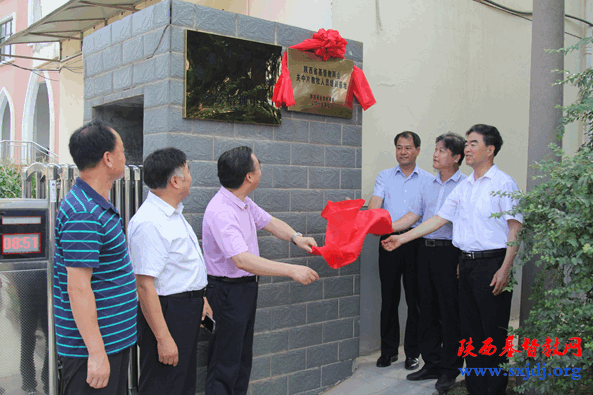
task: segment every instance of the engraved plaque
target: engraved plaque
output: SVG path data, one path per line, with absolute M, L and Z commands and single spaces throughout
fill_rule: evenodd
M 288 64 L 295 100 L 295 105 L 287 108 L 290 110 L 346 118 L 352 118 L 352 109 L 346 105 L 346 98 L 353 68 L 354 62 L 350 60 L 332 58 L 325 61 L 313 53 L 288 48 Z
M 186 30 L 185 92 L 184 97 L 183 116 L 187 118 L 277 125 L 281 123 L 281 110 L 275 107 L 272 101 L 274 85 L 279 77 L 282 47 L 278 46 L 201 32 Z

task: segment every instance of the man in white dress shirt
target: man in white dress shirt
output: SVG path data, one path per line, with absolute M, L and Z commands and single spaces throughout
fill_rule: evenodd
M 182 214 L 183 206 L 181 201 L 189 195 L 192 179 L 185 154 L 176 148 L 164 148 L 151 153 L 144 162 L 144 181 L 151 190 L 146 200 L 131 220 L 128 229 L 130 258 L 136 275 L 139 301 L 138 324 L 138 344 L 140 348 L 140 365 L 139 394 L 167 394 L 195 394 L 197 367 L 197 346 L 201 321 L 207 314 L 212 316 L 212 311 L 204 294 L 207 278 L 205 262 L 195 233 Z
M 499 219 L 491 215 L 511 210 L 518 203 L 509 196 L 493 196 L 493 192 L 499 191 L 511 193 L 518 190 L 516 182 L 508 175 L 497 168 L 493 161 L 503 142 L 498 130 L 492 126 L 479 124 L 471 127 L 466 134 L 467 140 L 465 151 L 466 163 L 475 170 L 451 192 L 437 214 L 406 234 L 393 236 L 383 242 L 385 249 L 392 250 L 405 243 L 433 232 L 449 222 L 453 222 L 453 244 L 462 251 L 459 269 L 459 304 L 462 340 L 461 351 L 472 351 L 477 356 L 467 356 L 465 360 L 468 368 L 494 368 L 507 361 L 506 355 L 503 351 L 506 342 L 511 303 L 512 293 L 505 290 L 517 248 L 506 243 L 514 241 L 521 227 L 522 215 L 503 214 Z M 506 374 L 487 376 L 468 375 L 465 380 L 469 395 L 501 395 L 506 393 L 508 378 Z M 490 355 L 477 352 L 489 341 L 497 350 Z M 467 346 L 471 339 L 473 349 Z

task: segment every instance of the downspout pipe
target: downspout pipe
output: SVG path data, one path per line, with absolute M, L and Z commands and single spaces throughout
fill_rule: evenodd
M 561 144 L 558 140 L 556 131 L 562 116 L 562 109 L 557 107 L 563 105 L 563 85 L 555 83 L 563 76 L 551 70 L 564 70 L 564 54 L 545 52 L 551 48 L 561 48 L 565 46 L 564 41 L 565 0 L 533 0 L 533 12 L 530 86 L 529 131 L 527 152 L 529 165 L 548 157 L 555 157 L 549 147 L 550 143 Z M 520 319 L 521 326 L 528 317 L 534 302 L 529 300 L 536 275 L 541 269 L 537 268 L 533 260 L 524 264 L 522 275 Z M 527 176 L 527 191 L 531 190 L 540 183 L 541 179 L 533 179 L 536 171 L 529 166 Z
M 585 69 L 591 68 L 592 64 L 591 65 L 592 55 L 592 44 L 590 43 L 585 46 Z M 592 20 L 593 16 L 593 12 L 592 8 L 593 4 L 592 0 L 585 0 L 585 14 L 587 20 Z M 585 37 L 591 37 L 593 28 L 588 24 L 585 29 L 586 32 Z

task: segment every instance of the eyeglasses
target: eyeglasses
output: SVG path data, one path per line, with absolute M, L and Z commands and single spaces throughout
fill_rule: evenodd
M 258 171 L 256 170 L 260 170 L 260 172 L 262 171 L 263 167 L 264 166 L 260 163 L 259 167 L 255 168 L 253 172 Z

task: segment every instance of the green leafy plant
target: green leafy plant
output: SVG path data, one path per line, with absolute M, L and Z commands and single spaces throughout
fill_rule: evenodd
M 522 381 L 513 389 L 518 393 L 527 393 L 534 389 L 545 394 L 590 394 L 593 386 L 593 151 L 590 143 L 583 145 L 574 156 L 565 156 L 562 150 L 554 144 L 550 146 L 559 160 L 549 159 L 532 165 L 538 172 L 541 183 L 532 190 L 524 194 L 516 194 L 520 201 L 514 212 L 521 212 L 524 217 L 523 228 L 517 241 L 521 246 L 519 253 L 519 266 L 532 263 L 541 268 L 532 287 L 532 299 L 534 304 L 527 319 L 512 334 L 518 336 L 520 353 L 514 355 L 509 366 L 536 368 L 538 363 L 546 368 L 546 378 L 534 377 Z M 569 83 L 579 87 L 579 94 L 575 103 L 563 108 L 565 114 L 558 129 L 561 137 L 565 126 L 573 122 L 581 122 L 590 140 L 592 136 L 593 112 L 593 71 L 589 69 L 573 75 L 568 72 L 565 81 L 558 83 Z M 539 346 L 535 357 L 529 357 L 522 347 L 526 339 L 538 341 Z M 567 53 L 593 40 L 589 37 L 573 47 L 558 50 Z M 554 350 L 558 338 L 557 352 L 551 351 L 546 355 L 544 347 L 548 337 Z M 559 377 L 555 374 L 561 369 L 566 372 Z
M 9 162 L 2 162 L 0 170 L 0 198 L 21 198 L 21 176 L 19 167 Z
M 21 186 L 22 185 L 21 172 L 24 166 L 17 165 L 7 160 L 0 161 L 0 198 L 21 198 L 22 191 Z M 31 199 L 36 197 L 35 187 L 36 183 L 36 177 L 33 177 L 31 183 Z

